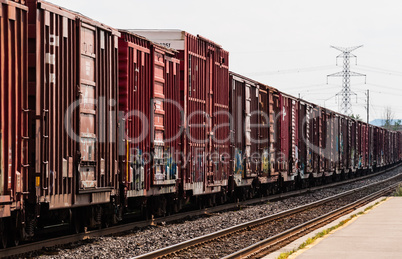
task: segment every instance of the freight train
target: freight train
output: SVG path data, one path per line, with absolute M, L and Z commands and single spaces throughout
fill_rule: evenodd
M 180 211 L 183 205 L 189 203 L 201 206 L 210 206 L 237 199 L 244 199 L 347 178 L 379 170 L 400 162 L 402 158 L 402 133 L 391 131 L 359 121 L 282 92 L 275 88 L 229 71 L 229 53 L 216 43 L 199 35 L 195 36 L 181 30 L 118 30 L 80 14 L 41 0 L 0 0 L 0 246 L 17 245 L 19 241 L 32 239 L 52 226 L 66 227 L 75 233 L 87 228 L 103 227 L 118 223 L 127 215 L 139 210 L 146 215 L 160 215 Z

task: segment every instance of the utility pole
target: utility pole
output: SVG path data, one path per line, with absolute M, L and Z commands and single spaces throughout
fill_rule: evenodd
M 367 97 L 367 124 L 369 124 L 369 89 L 367 89 L 367 95 L 366 93 Z
M 350 97 L 352 94 L 357 95 L 351 91 L 350 84 L 350 77 L 353 76 L 366 76 L 366 75 L 350 71 L 350 58 L 358 58 L 353 54 L 351 52 L 364 45 L 359 46 L 351 47 L 346 48 L 342 47 L 329 46 L 342 52 L 341 54 L 336 57 L 336 61 L 339 58 L 343 58 L 343 71 L 328 75 L 327 76 L 327 84 L 328 82 L 328 77 L 343 77 L 342 91 L 336 95 L 341 95 L 342 99 L 341 106 L 341 112 L 349 116 L 352 114 L 352 106 Z

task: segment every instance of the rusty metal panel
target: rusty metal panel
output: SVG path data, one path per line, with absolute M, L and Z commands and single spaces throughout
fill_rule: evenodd
M 340 118 L 340 133 L 339 140 L 340 138 L 339 144 L 340 148 L 340 152 L 341 166 L 343 169 L 347 169 L 349 165 L 348 162 L 348 153 L 349 155 L 348 149 L 349 145 L 348 138 L 348 119 L 347 121 L 346 117 L 343 116 L 341 117 Z
M 298 128 L 299 136 L 298 157 L 298 167 L 300 171 L 302 178 L 306 172 L 307 158 L 307 146 L 308 142 L 307 125 L 307 104 L 301 101 L 299 103 L 299 113 Z
M 298 121 L 299 123 L 299 101 L 295 99 L 291 99 L 291 119 L 290 123 L 291 135 L 291 154 L 292 158 L 290 162 L 290 166 L 289 171 L 291 175 L 297 175 L 298 171 L 298 169 L 299 151 L 298 153 L 300 139 L 299 132 Z
M 151 153 L 149 121 L 150 117 L 151 81 L 151 73 L 150 68 L 151 64 L 150 49 L 150 43 L 143 39 L 137 38 L 128 34 L 123 33 L 119 40 L 119 69 L 121 73 L 119 83 L 120 110 L 125 113 L 125 139 L 124 143 L 126 155 L 121 159 L 125 162 L 123 166 L 124 174 L 123 182 L 129 190 L 148 190 L 151 186 L 151 174 L 143 174 L 152 170 L 149 154 Z M 129 117 L 130 112 L 135 113 L 140 111 L 145 118 L 141 118 L 137 113 Z
M 335 172 L 335 171 L 337 168 L 337 149 L 336 145 L 338 132 L 337 127 L 336 114 L 332 112 L 330 112 L 329 122 L 328 122 L 330 129 L 330 134 L 329 138 L 330 144 L 330 171 Z
M 183 57 L 184 65 L 184 104 L 187 121 L 186 120 L 188 134 L 184 139 L 188 156 L 190 156 L 189 162 L 186 166 L 185 175 L 186 182 L 203 182 L 203 188 L 195 191 L 196 193 L 216 191 L 213 186 L 225 186 L 228 178 L 229 166 L 225 159 L 225 155 L 229 153 L 229 76 L 228 65 L 229 60 L 228 53 L 218 45 L 200 36 L 195 36 L 185 33 L 185 48 Z
M 90 19 L 82 15 L 44 1 L 28 0 L 27 4 L 30 10 L 28 17 L 29 29 L 29 67 L 28 84 L 29 88 L 30 128 L 35 129 L 29 149 L 30 169 L 30 176 L 35 179 L 35 186 L 29 186 L 37 196 L 51 195 L 51 209 L 74 205 L 83 189 L 87 192 L 92 190 L 108 192 L 113 188 L 118 188 L 118 178 L 116 174 L 117 146 L 117 86 L 118 78 L 116 37 L 120 35 L 118 31 Z M 69 199 L 61 203 L 57 202 L 61 194 Z
M 180 87 L 179 60 L 175 58 L 175 53 L 144 38 L 123 30 L 119 41 L 119 60 L 120 80 L 119 85 L 120 109 L 125 115 L 125 126 L 127 135 L 124 144 L 126 151 L 122 159 L 122 166 L 124 173 L 124 181 L 129 191 L 134 191 L 132 196 L 138 195 L 155 194 L 161 191 L 165 193 L 170 192 L 175 189 L 161 190 L 169 185 L 174 186 L 178 177 L 180 141 L 180 130 L 181 120 L 180 116 L 181 108 L 176 105 L 180 102 Z
M 312 157 L 312 169 L 314 173 L 318 173 L 319 171 L 319 165 L 320 159 L 319 155 L 320 138 L 319 140 L 320 134 L 319 130 L 320 124 L 320 117 L 319 108 L 315 106 L 311 109 L 311 126 L 312 132 L 311 130 L 312 140 L 312 145 L 311 149 Z
M 212 120 L 212 146 L 209 152 L 212 154 L 213 168 L 209 170 L 215 174 L 210 184 L 215 185 L 226 186 L 229 175 L 230 130 L 229 123 L 230 122 L 229 113 L 229 53 L 210 41 L 209 42 L 209 49 L 214 52 L 212 56 L 213 60 L 212 63 L 214 68 L 212 71 L 213 75 L 212 88 L 213 99 L 211 104 L 213 122 Z M 199 37 L 201 39 L 207 41 L 209 40 Z
M 120 111 L 124 112 L 125 118 L 125 139 L 123 144 L 125 147 L 125 153 L 122 159 L 124 176 L 123 181 L 129 190 L 148 190 L 151 186 L 151 174 L 144 174 L 144 172 L 149 172 L 151 169 L 149 153 L 151 154 L 149 121 L 150 117 L 151 82 L 151 73 L 150 68 L 151 64 L 150 49 L 150 43 L 144 39 L 134 37 L 129 34 L 123 33 L 119 39 L 119 66 L 120 76 L 119 85 Z M 141 118 L 137 112 L 141 112 L 144 118 Z M 133 113 L 130 117 L 130 112 Z
M 350 152 L 349 156 L 350 166 L 351 168 L 355 168 L 356 164 L 356 159 L 357 155 L 356 148 L 356 143 L 357 135 L 356 137 L 357 130 L 356 123 L 354 120 L 350 119 L 348 119 L 349 121 L 349 126 L 350 124 L 349 130 L 350 136 L 349 134 Z
M 183 121 L 182 114 L 183 109 L 180 105 L 180 61 L 175 57 L 169 57 L 165 54 L 166 77 L 165 79 L 166 85 L 164 89 L 164 97 L 169 101 L 164 103 L 165 117 L 164 123 L 165 133 L 164 145 L 165 161 L 165 170 L 170 179 L 178 179 L 181 168 L 180 161 L 180 156 L 182 148 L 180 135 L 181 133 Z
M 374 131 L 373 136 L 373 144 L 374 142 L 373 149 L 373 166 L 377 166 L 378 160 L 378 154 L 379 140 L 378 127 L 373 126 L 374 129 L 372 130 Z
M 4 179 L 5 175 L 3 161 L 3 141 L 2 134 L 0 131 L 0 195 L 3 195 L 4 193 Z
M 281 158 L 280 165 L 280 171 L 287 171 L 289 170 L 288 163 L 289 159 L 291 156 L 290 142 L 291 136 L 290 126 L 290 122 L 292 114 L 291 109 L 291 101 L 288 97 L 284 96 L 281 92 L 280 97 L 280 105 L 281 111 L 279 120 L 280 122 L 280 135 L 281 149 L 280 149 L 282 160 Z
M 319 107 L 318 110 L 319 117 L 318 120 L 318 146 L 318 155 L 319 163 L 318 161 L 319 168 L 319 172 L 324 172 L 325 166 L 325 156 L 324 152 L 325 138 L 324 139 L 325 129 L 326 117 L 324 109 L 321 107 Z
M 0 105 L 0 201 L 14 202 L 23 201 L 21 193 L 27 190 L 28 186 L 27 155 L 28 136 L 27 80 L 27 38 L 28 34 L 27 29 L 27 18 L 28 8 L 17 1 L 7 1 L 1 0 L 0 3 Z M 15 205 L 0 207 L 0 217 L 10 216 L 10 212 Z
M 260 128 L 259 121 L 264 120 L 265 125 L 268 125 L 268 119 L 263 117 L 259 110 L 264 106 L 259 100 L 261 99 L 259 90 L 260 84 L 240 75 L 230 73 L 230 103 L 232 119 L 231 124 L 231 154 L 233 161 L 231 164 L 231 170 L 233 173 L 236 184 L 244 184 L 241 180 L 255 177 L 260 174 L 262 166 L 260 150 Z M 268 113 L 268 96 L 265 94 L 265 106 Z M 266 147 L 266 165 L 268 167 L 268 150 Z M 267 137 L 268 139 L 269 133 L 268 128 L 265 127 Z M 265 168 L 267 174 L 269 169 Z
M 399 148 L 398 153 L 399 159 L 398 157 L 399 161 L 402 160 L 402 132 L 398 132 L 398 144 Z
M 239 179 L 238 181 L 245 177 L 244 172 L 244 162 L 243 158 L 244 154 L 244 122 L 244 113 L 245 109 L 244 104 L 244 90 L 245 90 L 244 86 L 243 81 L 231 73 L 230 76 L 231 85 L 230 94 L 230 103 L 232 119 L 231 126 L 231 156 L 233 160 L 231 164 L 231 171 L 234 176 L 235 180 Z
M 179 53 L 181 75 L 181 103 L 185 120 L 183 125 L 186 134 L 183 134 L 182 144 L 184 156 L 186 157 L 181 177 L 185 189 L 190 190 L 197 194 L 220 191 L 220 186 L 226 186 L 230 164 L 225 162 L 225 154 L 229 154 L 229 117 L 222 114 L 229 111 L 229 74 L 228 70 L 229 60 L 228 52 L 224 50 L 217 44 L 200 36 L 195 36 L 181 30 L 135 30 L 134 32 L 150 39 L 164 46 L 175 48 Z
M 258 171 L 259 176 L 267 177 L 271 175 L 270 168 L 270 140 L 271 134 L 270 129 L 271 131 L 270 124 L 270 90 L 266 85 L 259 84 L 259 92 L 258 90 L 259 97 L 258 101 L 259 107 L 258 106 L 259 111 L 258 118 L 258 150 L 260 154 L 260 159 L 259 163 L 260 163 Z

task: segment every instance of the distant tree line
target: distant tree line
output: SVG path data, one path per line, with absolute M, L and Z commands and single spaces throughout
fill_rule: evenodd
M 390 107 L 386 107 L 383 118 L 383 127 L 389 130 L 398 130 L 400 127 L 402 123 L 402 122 L 400 119 L 394 121 L 394 114 L 391 109 Z M 393 122 L 393 126 L 392 124 Z
M 394 114 L 391 108 L 390 107 L 386 107 L 386 108 L 383 115 L 382 122 L 382 127 L 383 127 L 389 130 L 402 130 L 401 126 L 402 124 L 402 120 L 398 119 L 399 120 L 394 120 Z M 362 119 L 360 115 L 358 114 L 354 114 L 350 115 L 351 118 L 357 120 L 362 121 Z

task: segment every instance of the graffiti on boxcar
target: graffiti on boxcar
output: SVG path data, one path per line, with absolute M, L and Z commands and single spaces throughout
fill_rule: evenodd
M 236 148 L 235 151 L 235 174 L 239 174 L 243 175 L 243 170 L 244 172 L 243 165 L 243 161 L 242 150 L 240 150 Z
M 133 189 L 137 190 L 141 190 L 144 189 L 144 167 L 145 163 L 143 154 L 142 150 L 141 150 L 137 148 L 132 148 L 130 153 L 130 179 L 133 185 Z
M 167 147 L 165 150 L 165 155 L 164 153 L 165 159 L 165 168 L 167 180 L 176 179 L 177 175 L 177 165 L 171 153 L 171 151 L 170 147 Z
M 262 161 L 262 170 L 264 174 L 268 174 L 270 169 L 269 156 L 269 154 L 268 149 L 264 149 L 262 155 L 263 156 Z

